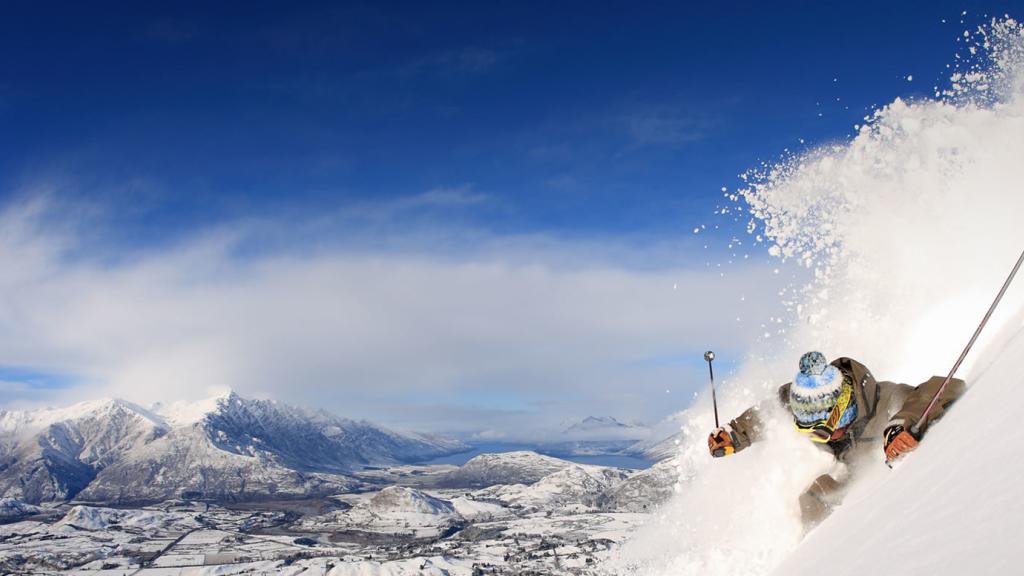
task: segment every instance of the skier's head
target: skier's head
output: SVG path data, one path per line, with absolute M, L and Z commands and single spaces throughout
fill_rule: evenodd
M 795 424 L 798 430 L 808 433 L 813 441 L 826 442 L 841 436 L 839 432 L 854 420 L 857 412 L 856 405 L 853 401 L 853 384 L 838 368 L 828 363 L 822 353 L 815 351 L 805 353 L 800 359 L 798 372 L 789 388 L 789 406 L 794 416 Z

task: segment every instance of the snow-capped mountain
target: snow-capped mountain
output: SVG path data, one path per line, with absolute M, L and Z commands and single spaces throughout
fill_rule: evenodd
M 98 471 L 165 435 L 169 431 L 162 419 L 136 405 L 120 400 L 104 400 L 77 404 L 66 408 L 31 411 L 0 411 L 0 496 L 12 497 L 33 503 L 71 498 L 92 482 Z
M 321 411 L 314 412 L 268 400 L 249 400 L 232 393 L 191 406 L 174 405 L 165 416 L 121 400 L 88 402 L 66 408 L 31 411 L 7 411 L 0 413 L 0 495 L 31 502 L 76 499 L 87 501 L 148 501 L 182 496 L 237 499 L 329 493 L 352 488 L 356 483 L 345 474 L 369 465 L 383 465 L 427 459 L 467 449 L 461 442 L 429 435 L 397 432 L 365 422 L 340 418 Z

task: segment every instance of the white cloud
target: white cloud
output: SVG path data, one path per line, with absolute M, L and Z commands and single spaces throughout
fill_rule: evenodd
M 463 211 L 475 210 L 498 207 L 499 203 L 489 195 L 475 190 L 472 183 L 455 186 L 434 188 L 418 194 L 403 196 L 385 200 L 352 202 L 339 210 L 322 214 L 320 218 L 328 226 L 343 225 L 358 227 L 370 225 L 378 232 L 379 225 L 389 225 L 413 218 L 432 218 L 443 213 L 451 216 Z
M 514 238 L 472 234 L 473 246 L 437 255 L 429 243 L 415 249 L 380 251 L 339 247 L 310 252 L 286 248 L 240 258 L 236 253 L 253 232 L 243 226 L 225 227 L 173 246 L 136 251 L 113 260 L 71 254 L 84 232 L 72 226 L 56 227 L 48 217 L 45 201 L 8 209 L 0 219 L 0 364 L 73 375 L 80 384 L 64 392 L 69 399 L 113 394 L 140 403 L 200 398 L 229 386 L 247 395 L 264 396 L 411 427 L 515 434 L 517 428 L 592 413 L 627 418 L 657 418 L 680 407 L 665 405 L 664 389 L 703 386 L 699 361 L 692 366 L 658 360 L 720 344 L 742 352 L 752 338 L 724 311 L 743 304 L 748 310 L 765 310 L 755 293 L 774 294 L 771 272 L 754 267 L 738 269 L 725 278 L 714 272 L 640 265 L 641 252 L 625 243 L 568 242 L 546 237 Z M 446 201 L 472 192 L 427 194 Z

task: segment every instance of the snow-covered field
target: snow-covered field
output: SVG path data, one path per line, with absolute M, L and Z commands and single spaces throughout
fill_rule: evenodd
M 88 505 L 66 506 L 62 515 L 46 522 L 30 520 L 0 526 L 0 571 L 39 573 L 112 574 L 234 574 L 238 573 L 369 574 L 593 574 L 614 548 L 647 519 L 647 515 L 616 507 L 613 494 L 639 472 L 598 466 L 583 466 L 526 451 L 495 455 L 482 455 L 464 465 L 468 472 L 459 476 L 451 466 L 406 466 L 368 472 L 366 477 L 408 484 L 383 486 L 377 491 L 339 495 L 322 501 L 265 503 L 260 508 L 171 501 L 149 507 L 120 509 Z M 661 491 L 634 491 L 635 503 Z M 658 501 L 648 500 L 646 506 L 653 509 Z

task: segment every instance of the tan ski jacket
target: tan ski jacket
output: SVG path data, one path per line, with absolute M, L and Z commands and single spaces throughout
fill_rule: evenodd
M 826 444 L 840 460 L 856 443 L 881 437 L 887 426 L 901 424 L 908 429 L 915 424 L 945 379 L 940 376 L 935 376 L 915 387 L 909 385 L 883 381 L 879 382 L 863 364 L 850 358 L 842 357 L 830 363 L 851 377 L 854 383 L 854 397 L 858 410 L 856 418 L 843 438 Z M 729 423 L 733 435 L 735 451 L 740 451 L 759 439 L 761 434 L 762 422 L 760 415 L 763 406 L 753 406 Z M 959 398 L 966 389 L 964 381 L 952 378 L 921 429 L 922 435 L 931 423 L 939 419 L 952 402 Z M 779 387 L 778 400 L 788 408 L 790 382 Z

